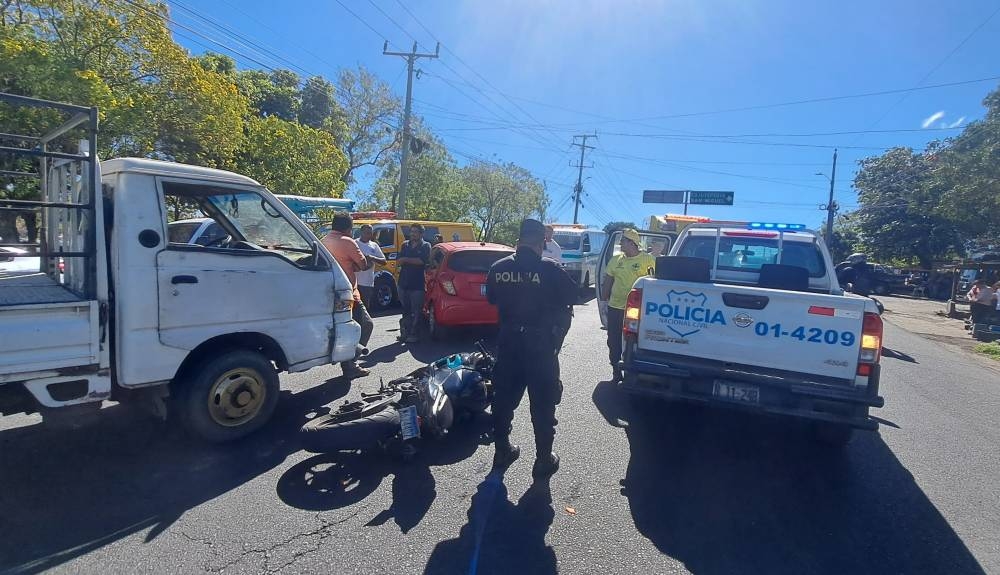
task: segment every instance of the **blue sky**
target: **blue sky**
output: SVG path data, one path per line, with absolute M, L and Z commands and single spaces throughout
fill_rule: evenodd
M 691 207 L 691 213 L 717 218 L 799 222 L 818 227 L 826 215 L 817 208 L 827 200 L 829 181 L 815 172 L 829 173 L 833 147 L 840 148 L 835 191 L 837 201 L 847 209 L 858 204 L 851 184 L 857 160 L 898 144 L 921 149 L 927 142 L 959 133 L 957 128 L 983 115 L 982 98 L 999 83 L 993 80 L 899 93 L 780 106 L 774 104 L 931 86 L 1000 76 L 1000 5 L 994 0 L 804 2 L 800 0 L 504 0 L 459 2 L 450 0 L 285 0 L 169 0 L 177 40 L 196 54 L 214 47 L 205 35 L 270 66 L 289 68 L 288 60 L 305 72 L 334 78 L 337 68 L 363 65 L 405 94 L 405 61 L 381 55 L 384 39 L 396 51 L 407 51 L 416 39 L 422 51 L 433 51 L 436 39 L 443 43 L 440 60 L 420 60 L 421 77 L 414 82 L 414 109 L 440 135 L 460 164 L 478 158 L 519 163 L 547 182 L 557 221 L 572 221 L 571 195 L 580 150 L 569 145 L 574 134 L 597 132 L 596 149 L 587 153 L 581 222 L 598 225 L 620 219 L 642 222 L 652 214 L 681 213 L 681 206 L 641 204 L 642 189 L 735 190 L 733 207 Z M 184 7 L 230 28 L 283 57 L 286 62 L 234 42 Z M 232 54 L 242 68 L 261 67 L 243 56 Z

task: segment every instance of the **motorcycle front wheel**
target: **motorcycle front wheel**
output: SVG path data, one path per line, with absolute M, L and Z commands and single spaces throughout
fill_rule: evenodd
M 316 453 L 350 450 L 363 450 L 373 448 L 381 442 L 394 436 L 400 429 L 400 416 L 394 408 L 388 407 L 381 411 L 361 418 L 347 421 L 339 421 L 335 416 L 327 415 L 315 418 L 302 427 L 299 434 L 303 449 Z

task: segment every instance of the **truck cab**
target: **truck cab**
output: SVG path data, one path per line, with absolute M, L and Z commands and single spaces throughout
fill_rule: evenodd
M 36 199 L 18 202 L 18 209 L 37 209 L 42 222 L 38 270 L 0 274 L 0 393 L 26 389 L 32 401 L 14 405 L 0 401 L 4 413 L 40 410 L 44 416 L 60 408 L 118 400 L 148 399 L 203 439 L 226 442 L 261 428 L 273 412 L 278 398 L 278 375 L 354 358 L 361 328 L 351 320 L 352 295 L 347 277 L 306 225 L 269 191 L 250 178 L 220 170 L 138 158 L 98 161 L 93 155 L 97 110 L 59 105 L 58 110 L 74 113 L 71 129 L 83 128 L 92 135 L 89 146 L 46 140 L 32 172 L 39 186 Z M 199 227 L 218 226 L 226 234 L 203 245 L 178 236 L 174 222 L 200 218 Z M 55 265 L 65 259 L 62 272 Z

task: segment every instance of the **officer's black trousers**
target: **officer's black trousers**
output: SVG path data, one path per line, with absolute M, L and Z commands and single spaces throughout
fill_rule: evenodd
M 526 389 L 529 397 L 531 419 L 534 430 L 536 449 L 536 456 L 543 457 L 552 451 L 556 425 L 555 408 L 561 397 L 558 359 L 551 346 L 546 345 L 540 350 L 538 338 L 508 336 L 500 334 L 498 350 L 498 358 L 493 375 L 495 394 L 492 408 L 495 443 L 501 449 L 509 446 L 509 436 L 514 413 Z

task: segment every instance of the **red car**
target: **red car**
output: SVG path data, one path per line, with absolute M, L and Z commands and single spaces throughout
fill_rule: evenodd
M 498 321 L 497 309 L 487 301 L 485 284 L 489 268 L 496 261 L 513 254 L 515 250 L 508 246 L 498 244 L 469 242 L 449 242 L 436 244 L 432 249 L 430 263 L 425 273 L 426 284 L 424 310 L 432 338 L 442 338 L 450 327 L 472 325 L 496 325 Z

